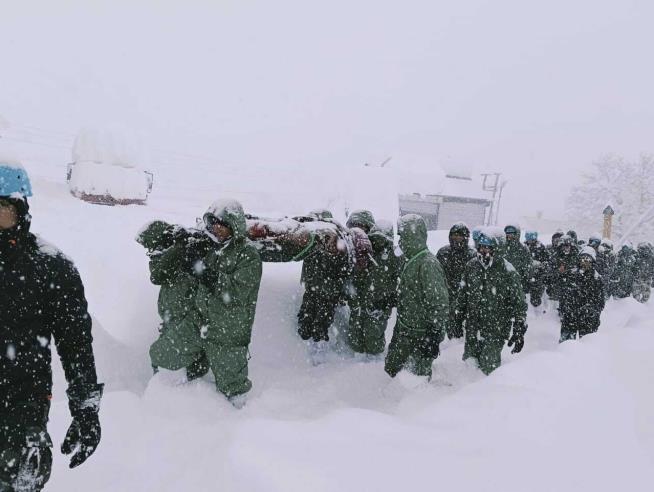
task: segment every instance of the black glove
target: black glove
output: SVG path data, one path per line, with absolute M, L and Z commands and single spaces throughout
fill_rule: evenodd
M 440 341 L 436 336 L 432 334 L 428 334 L 422 339 L 420 349 L 422 353 L 425 357 L 436 359 L 439 355 L 439 345 Z
M 69 408 L 73 419 L 61 447 L 61 452 L 66 455 L 72 454 L 69 466 L 73 468 L 81 464 L 94 453 L 101 439 L 101 429 L 98 414 L 104 384 L 94 384 L 81 387 L 67 389 Z
M 524 337 L 522 334 L 514 333 L 511 337 L 508 342 L 508 346 L 510 347 L 513 345 L 514 347 L 511 352 L 512 353 L 519 353 L 522 349 L 524 346 Z

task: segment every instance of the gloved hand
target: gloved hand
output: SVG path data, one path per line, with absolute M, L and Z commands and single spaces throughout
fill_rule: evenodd
M 440 352 L 439 347 L 440 342 L 436 336 L 432 334 L 428 334 L 422 339 L 420 349 L 424 356 L 430 358 L 436 359 L 439 355 Z
M 81 464 L 94 453 L 101 439 L 101 429 L 98 414 L 104 384 L 93 384 L 82 387 L 69 388 L 67 392 L 69 400 L 69 408 L 73 419 L 61 447 L 61 452 L 66 455 L 72 454 L 69 467 L 74 468 Z
M 522 333 L 518 333 L 514 331 L 514 332 L 508 341 L 508 345 L 509 347 L 513 346 L 511 353 L 519 353 L 523 349 L 524 345 L 524 336 Z

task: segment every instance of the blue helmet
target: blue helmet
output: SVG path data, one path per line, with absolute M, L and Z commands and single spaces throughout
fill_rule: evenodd
M 536 241 L 538 238 L 538 233 L 535 231 L 527 231 L 525 234 L 525 240 L 528 241 Z
M 30 181 L 26 171 L 22 166 L 3 162 L 0 161 L 0 196 L 16 198 L 26 198 L 32 196 L 32 189 Z
M 485 246 L 493 248 L 497 248 L 497 243 L 496 239 L 492 237 L 485 234 L 481 234 L 478 241 L 478 246 Z

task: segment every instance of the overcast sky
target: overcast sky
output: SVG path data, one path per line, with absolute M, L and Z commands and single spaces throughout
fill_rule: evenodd
M 544 211 L 548 216 L 562 216 L 564 197 L 582 169 L 602 153 L 615 152 L 631 156 L 654 151 L 654 2 L 647 0 L 484 1 L 286 0 L 232 0 L 161 2 L 39 2 L 0 0 L 0 114 L 13 124 L 28 125 L 74 133 L 84 126 L 120 128 L 140 135 L 152 145 L 212 157 L 222 162 L 334 166 L 336 172 L 393 155 L 392 166 L 426 167 L 445 160 L 473 165 L 477 171 L 502 171 L 507 177 L 505 217 Z

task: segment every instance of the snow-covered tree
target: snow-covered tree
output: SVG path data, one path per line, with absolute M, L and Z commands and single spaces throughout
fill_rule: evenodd
M 615 212 L 613 220 L 613 238 L 618 239 L 654 205 L 654 155 L 643 154 L 635 161 L 628 161 L 618 155 L 606 155 L 594 162 L 592 172 L 582 175 L 582 183 L 572 189 L 566 203 L 567 212 L 570 220 L 578 230 L 585 233 L 602 230 L 602 212 L 607 205 L 611 205 Z M 645 240 L 654 241 L 654 221 L 645 221 L 630 234 L 628 239 L 634 242 Z

